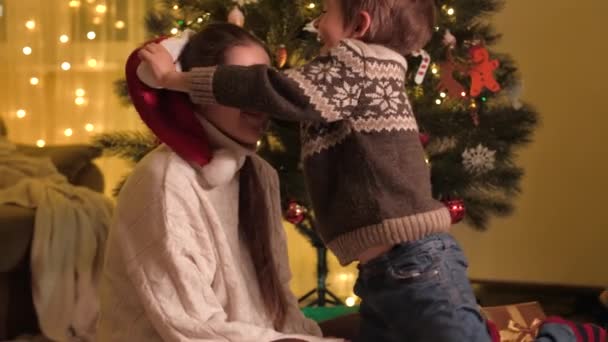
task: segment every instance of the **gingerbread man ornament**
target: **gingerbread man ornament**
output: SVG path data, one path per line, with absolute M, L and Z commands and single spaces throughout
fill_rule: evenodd
M 473 98 L 479 96 L 484 88 L 488 88 L 491 92 L 498 92 L 501 88 L 497 81 L 495 79 L 493 73 L 499 66 L 499 60 L 490 60 L 490 56 L 488 50 L 482 46 L 475 46 L 470 49 L 469 53 L 473 64 L 469 71 L 469 74 L 471 78 L 471 87 L 470 94 Z

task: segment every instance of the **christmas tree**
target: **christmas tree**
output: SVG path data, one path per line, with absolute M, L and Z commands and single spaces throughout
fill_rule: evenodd
M 456 220 L 463 218 L 474 228 L 485 229 L 491 216 L 506 215 L 512 212 L 514 196 L 519 192 L 523 170 L 515 164 L 516 149 L 529 141 L 538 117 L 530 106 L 520 101 L 521 84 L 514 62 L 508 55 L 495 53 L 490 49 L 500 37 L 488 21 L 489 15 L 500 10 L 503 0 L 436 0 L 438 16 L 434 37 L 425 49 L 407 58 L 409 66 L 407 91 L 419 124 L 421 141 L 426 147 L 428 163 L 431 169 L 434 197 L 446 203 Z M 176 34 L 186 29 L 199 30 L 209 23 L 226 21 L 243 26 L 264 41 L 272 53 L 275 67 L 285 69 L 298 66 L 315 57 L 319 46 L 312 22 L 321 14 L 322 2 L 315 0 L 163 0 L 156 2 L 146 18 L 146 24 L 151 37 Z M 305 297 L 316 292 L 318 298 L 312 303 L 321 305 L 340 302 L 324 287 L 327 274 L 326 249 L 314 231 L 315 223 L 301 173 L 299 153 L 299 130 L 297 124 L 275 121 L 259 144 L 259 153 L 279 171 L 286 219 L 308 238 L 318 252 L 318 286 Z M 150 135 L 134 132 L 106 133 L 96 138 L 95 143 L 108 151 L 136 162 L 158 143 Z M 117 92 L 125 98 L 124 82 L 117 82 Z

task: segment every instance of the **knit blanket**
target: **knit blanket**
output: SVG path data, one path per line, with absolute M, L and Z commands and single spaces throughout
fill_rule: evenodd
M 49 338 L 56 341 L 93 341 L 95 334 L 94 330 L 99 307 L 97 295 L 97 289 L 103 263 L 103 253 L 112 214 L 112 203 L 103 195 L 86 188 L 72 185 L 55 167 L 50 159 L 30 157 L 19 153 L 13 144 L 0 137 L 0 204 L 9 204 L 36 209 L 35 224 L 31 252 L 32 294 L 41 330 Z

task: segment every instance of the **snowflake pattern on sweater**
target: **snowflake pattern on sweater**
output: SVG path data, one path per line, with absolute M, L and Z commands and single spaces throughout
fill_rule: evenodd
M 304 159 L 337 145 L 353 132 L 361 132 L 365 133 L 396 130 L 417 131 L 418 129 L 410 103 L 404 90 L 406 65 L 402 62 L 375 59 L 360 51 L 358 46 L 348 42 L 343 42 L 326 56 L 319 57 L 316 62 L 286 72 L 311 99 L 311 104 L 322 116 L 321 121 L 305 122 L 302 126 L 302 150 Z

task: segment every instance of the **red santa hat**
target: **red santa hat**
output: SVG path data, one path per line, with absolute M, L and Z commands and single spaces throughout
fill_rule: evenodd
M 142 62 L 138 55 L 140 47 L 129 55 L 126 65 L 126 80 L 130 97 L 135 108 L 143 121 L 157 137 L 162 142 L 168 146 L 183 159 L 189 162 L 202 167 L 202 172 L 209 185 L 216 186 L 224 183 L 231 179 L 241 164 L 236 156 L 228 151 L 211 151 L 207 135 L 196 114 L 194 104 L 190 101 L 188 94 L 164 89 L 155 84 L 147 64 Z M 151 41 L 162 44 L 173 57 L 177 70 L 181 71 L 178 58 L 194 31 L 186 30 L 181 35 L 169 38 L 165 37 L 158 38 Z

